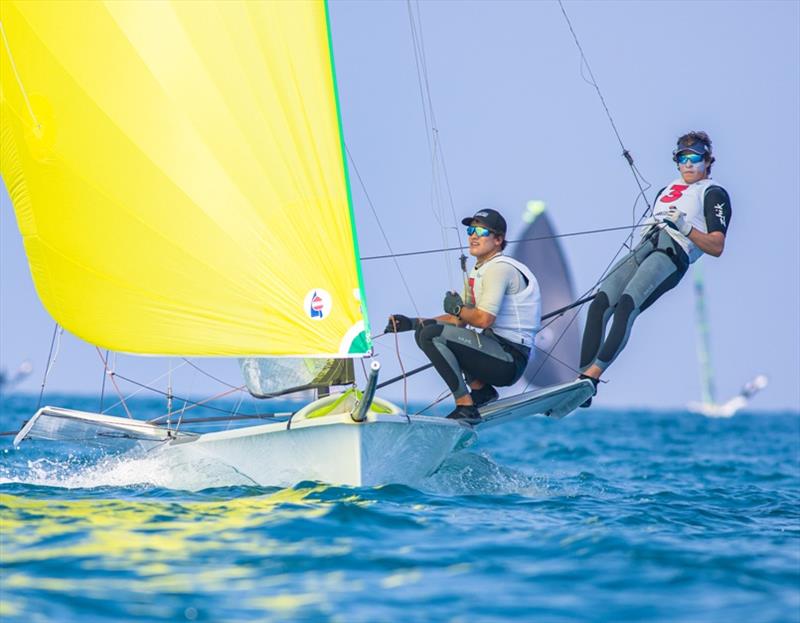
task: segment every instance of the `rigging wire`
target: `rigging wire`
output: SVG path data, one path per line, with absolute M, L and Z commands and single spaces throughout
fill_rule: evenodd
M 382 225 L 362 177 L 353 157 L 347 145 L 344 146 L 351 164 L 372 212 L 385 243 L 391 254 L 386 257 L 392 257 L 395 255 L 388 237 Z M 420 313 L 410 288 L 399 264 L 395 259 L 395 265 L 401 280 L 417 315 L 421 314 Z
M 222 380 L 206 371 L 202 369 L 190 360 L 187 358 L 181 358 L 184 362 L 202 374 L 224 386 L 231 388 L 235 388 L 238 387 L 223 380 Z
M 622 150 L 622 154 L 629 166 L 639 190 L 632 208 L 632 220 L 636 225 L 652 211 L 652 207 L 646 197 L 646 191 L 650 189 L 652 185 L 646 180 L 637 167 L 629 150 L 625 147 L 620 134 L 589 64 L 588 59 L 564 7 L 562 0 L 557 0 L 562 13 L 581 57 L 581 64 L 580 71 L 582 79 L 595 89 L 618 142 Z M 636 220 L 636 208 L 640 198 L 644 199 L 646 206 L 644 213 Z M 633 243 L 633 231 L 622 245 L 632 248 Z M 584 73 L 584 66 L 589 75 L 589 80 Z
M 568 311 L 574 308 L 579 307 L 595 298 L 595 295 L 590 295 L 578 299 L 566 306 L 547 313 L 542 316 L 542 320 L 551 320 L 541 328 L 545 328 Z M 377 385 L 376 390 L 392 384 L 400 380 L 404 380 L 409 377 L 433 367 L 433 363 L 428 363 L 412 370 L 407 373 L 403 370 L 402 374 L 387 380 Z M 576 372 L 578 372 L 566 363 L 548 353 L 546 354 L 563 365 Z M 375 340 L 387 334 L 383 333 L 371 338 Z M 534 344 L 534 347 L 543 352 L 545 351 Z M 395 331 L 395 339 L 397 342 L 397 334 Z
M 545 240 L 563 238 L 625 230 L 631 230 L 640 227 L 647 227 L 647 224 L 629 225 L 612 227 L 557 234 L 512 240 L 506 241 L 509 243 L 516 243 Z M 385 259 L 389 259 L 419 255 L 441 253 L 460 249 L 460 247 L 449 247 L 410 252 L 388 254 L 362 257 L 362 261 Z
M 56 341 L 58 335 L 60 345 L 59 323 L 55 323 L 49 351 L 47 365 L 46 365 L 41 384 L 39 397 L 37 403 L 36 412 L 40 409 L 45 388 L 48 376 L 55 361 L 53 354 Z M 57 358 L 58 349 L 56 349 L 56 356 Z
M 175 414 L 181 413 L 182 410 L 186 410 L 200 406 L 204 408 L 229 414 L 232 413 L 231 409 L 224 409 L 206 404 L 208 401 L 213 400 L 238 391 L 245 391 L 245 385 L 240 386 L 229 386 L 230 389 L 201 401 L 194 401 L 187 398 L 172 394 L 173 399 L 180 401 L 191 406 L 187 408 L 178 409 L 154 419 L 149 422 L 156 422 Z M 127 397 L 130 398 L 144 389 L 165 397 L 169 395 L 167 392 L 147 384 L 141 383 L 108 368 L 106 363 L 107 373 L 113 384 L 120 396 L 121 400 L 106 409 L 108 411 L 121 404 L 125 409 L 129 416 L 132 417 L 129 412 L 123 396 L 115 382 L 116 377 L 140 388 L 141 389 Z M 165 377 L 166 373 L 155 380 L 158 381 Z M 99 354 L 102 360 L 102 355 L 97 348 Z
M 103 413 L 103 408 L 105 389 L 107 374 L 104 368 L 101 386 L 100 404 L 99 407 L 99 413 Z M 109 351 L 107 348 L 105 355 L 106 359 L 107 359 L 109 355 Z
M 575 31 L 563 5 L 562 1 L 558 0 L 559 5 L 580 54 L 582 62 L 581 67 L 581 77 L 589 84 L 594 87 L 622 150 L 622 154 L 629 166 L 639 191 L 633 204 L 632 211 L 633 225 L 579 232 L 511 241 L 509 242 L 520 242 L 550 238 L 557 238 L 619 230 L 626 230 L 631 231 L 594 284 L 581 296 L 574 306 L 579 306 L 593 298 L 590 294 L 602 281 L 606 277 L 617 258 L 624 248 L 632 248 L 634 231 L 638 227 L 650 226 L 649 224 L 641 225 L 642 221 L 652 209 L 646 195 L 646 191 L 650 189 L 651 185 L 639 171 L 630 152 L 625 146 L 615 122 L 612 116 Z M 429 85 L 424 64 L 424 56 L 421 72 L 417 46 L 417 40 L 410 0 L 407 0 L 415 48 L 415 57 L 417 61 L 417 69 L 420 82 L 420 89 L 422 93 L 422 79 L 419 74 L 424 73 L 426 89 L 429 97 Z M 456 250 L 452 248 L 446 248 L 416 252 L 379 256 L 361 257 L 362 261 L 390 258 L 396 261 L 397 257 L 428 254 Z M 552 352 L 560 342 L 578 315 L 577 310 L 548 352 L 541 349 L 546 355 L 545 359 L 536 371 L 539 371 L 548 358 L 553 358 L 565 365 L 569 365 L 552 356 Z M 641 198 L 645 201 L 646 208 L 640 217 L 636 221 L 636 208 Z M 432 105 L 430 109 L 432 134 L 436 139 L 438 131 L 435 126 Z M 430 367 L 424 366 L 414 370 L 408 375 L 404 374 L 399 377 L 405 381 L 410 374 L 414 374 Z M 465 265 L 462 246 L 462 269 L 466 274 Z M 428 125 L 428 112 L 423 110 L 425 119 Z M 441 400 L 441 398 L 422 410 L 424 411 Z M 429 139 L 429 148 L 435 157 L 435 150 L 431 148 L 431 144 Z M 589 79 L 584 74 L 583 67 L 588 71 Z M 530 380 L 524 391 L 531 385 Z M 423 109 L 425 108 L 425 101 L 423 96 Z M 545 327 L 550 325 L 555 319 L 548 323 Z
M 628 235 L 604 270 L 594 284 L 585 292 L 584 296 L 596 289 L 606 276 L 623 249 L 633 247 L 633 230 L 641 226 L 641 221 L 653 210 L 645 193 L 652 186 L 641 174 L 635 164 L 632 156 L 625 146 L 602 93 L 592 71 L 586 55 L 583 50 L 578 37 L 561 0 L 557 0 L 562 13 L 581 57 L 581 77 L 595 89 L 621 148 L 623 156 L 626 160 L 639 190 L 632 208 L 632 216 L 633 224 Z M 577 311 L 554 343 L 550 351 L 555 349 L 577 317 Z M 646 208 L 638 219 L 636 219 L 636 207 L 641 197 L 645 202 Z M 583 70 L 584 66 L 588 72 L 590 78 L 587 80 Z M 524 391 L 532 384 L 532 378 L 526 385 Z M 536 373 L 542 368 L 541 364 Z
M 629 151 L 625 146 L 623 142 L 615 122 L 611 114 L 601 91 L 592 71 L 586 55 L 583 50 L 578 37 L 569 18 L 564 7 L 562 0 L 557 0 L 560 8 L 580 54 L 582 63 L 581 68 L 581 74 L 584 80 L 594 88 L 598 96 L 611 125 L 613 131 L 622 150 L 622 154 L 628 163 L 640 192 L 638 196 L 643 196 L 648 207 L 649 211 L 651 208 L 645 194 L 646 189 L 642 186 L 638 172 L 634 164 L 633 158 Z M 586 80 L 583 70 L 584 65 L 585 66 L 591 80 Z
M 178 396 L 173 397 L 184 402 L 184 406 L 179 410 L 164 414 L 156 418 L 147 421 L 149 423 L 156 423 L 176 414 L 181 414 L 186 411 L 198 407 L 200 407 L 229 414 L 236 414 L 230 409 L 224 409 L 206 404 L 211 401 L 218 399 L 238 391 L 243 391 L 246 387 L 244 385 L 232 388 L 200 401 L 193 401 L 187 398 L 183 398 Z M 165 395 L 165 393 L 155 388 L 148 388 L 157 393 Z M 134 381 L 118 375 L 125 380 L 134 384 L 140 385 Z M 186 407 L 186 403 L 192 406 Z
M 128 394 L 124 399 L 129 400 L 144 391 L 151 388 L 145 384 L 138 389 Z M 114 369 L 108 369 L 104 370 L 104 374 L 111 376 L 118 376 L 126 380 L 125 378 L 115 372 L 116 367 L 116 363 Z M 110 411 L 116 407 L 122 404 L 122 400 L 119 400 L 103 410 L 101 413 Z M 166 372 L 148 382 L 151 383 L 156 383 L 162 380 L 167 374 Z M 182 364 L 173 370 L 177 370 L 185 364 Z M 116 360 L 116 353 L 114 353 L 115 359 Z M 108 352 L 106 356 L 108 357 Z
M 467 243 L 462 238 L 462 232 L 458 226 L 459 220 L 455 211 L 455 204 L 451 187 L 431 94 L 427 65 L 420 7 L 416 0 L 416 19 L 411 0 L 406 0 L 412 37 L 419 89 L 426 129 L 426 137 L 431 155 L 432 177 L 432 189 L 434 213 L 440 226 L 444 246 L 448 245 L 448 230 L 454 230 L 456 237 L 456 241 L 459 245 L 461 270 L 466 285 L 466 257 L 463 250 Z M 439 167 L 441 167 L 441 175 L 451 211 L 452 227 L 445 225 L 445 211 L 442 186 L 439 176 Z M 453 282 L 450 262 L 444 259 L 449 283 Z M 439 206 L 439 214 L 436 213 L 436 206 Z
M 110 370 L 109 370 L 107 358 L 104 358 L 98 346 L 95 350 L 103 363 L 106 373 L 109 377 L 120 399 L 120 403 L 121 403 L 127 415 L 131 420 L 133 417 L 129 410 L 124 397 L 115 380 L 116 373 Z

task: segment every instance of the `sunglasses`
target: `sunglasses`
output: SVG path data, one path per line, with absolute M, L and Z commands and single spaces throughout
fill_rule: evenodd
M 696 164 L 700 163 L 704 159 L 703 155 L 691 153 L 685 154 L 678 154 L 676 157 L 676 162 L 680 165 L 684 165 L 689 163 Z
M 489 229 L 481 226 L 467 226 L 466 231 L 468 236 L 475 234 L 480 237 L 487 237 L 493 232 Z

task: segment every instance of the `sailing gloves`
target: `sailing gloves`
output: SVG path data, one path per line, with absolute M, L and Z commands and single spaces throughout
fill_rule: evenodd
M 417 319 L 413 319 L 401 314 L 394 314 L 389 317 L 384 333 L 399 333 L 414 330 Z
M 676 208 L 672 206 L 665 214 L 661 215 L 662 222 L 671 227 L 677 230 L 683 235 L 688 237 L 692 229 L 692 225 L 685 220 L 685 214 Z
M 461 313 L 464 303 L 459 293 L 452 291 L 448 291 L 444 297 L 443 306 L 445 312 L 452 315 L 457 316 Z

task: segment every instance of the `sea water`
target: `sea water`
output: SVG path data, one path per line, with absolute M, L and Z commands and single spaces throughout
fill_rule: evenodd
M 226 466 L 204 464 L 173 474 L 156 460 L 126 458 L 45 442 L 26 442 L 16 451 L 9 436 L 0 437 L 0 564 L 0 620 L 5 622 L 196 621 L 226 622 L 249 621 L 531 621 L 800 622 L 800 414 L 743 412 L 730 419 L 709 419 L 683 412 L 591 408 L 559 421 L 531 418 L 482 432 L 478 444 L 453 456 L 420 487 L 349 488 L 304 481 L 286 489 L 243 485 Z M 35 408 L 37 397 L 15 396 L 3 398 L 0 430 L 16 430 Z M 94 409 L 97 399 L 61 396 L 58 405 Z M 141 418 L 163 413 L 163 406 L 144 401 L 135 405 Z

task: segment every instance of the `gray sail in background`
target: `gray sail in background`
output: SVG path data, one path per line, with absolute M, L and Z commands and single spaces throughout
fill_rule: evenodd
M 512 256 L 530 268 L 536 277 L 540 287 L 543 315 L 576 301 L 572 278 L 558 239 L 552 238 L 555 232 L 546 212 L 544 203 L 540 201 L 530 201 L 524 219 L 529 225 L 519 238 L 523 240 L 534 238 L 540 239 L 517 243 L 513 249 Z M 542 329 L 536 336 L 536 352 L 525 373 L 525 379 L 533 385 L 541 387 L 564 383 L 575 379 L 579 360 L 581 323 L 576 308 L 555 319 L 542 321 Z
M 284 357 L 272 358 L 251 358 L 240 359 L 243 377 L 250 394 L 257 398 L 269 398 L 310 389 L 325 390 L 331 386 L 353 384 L 355 380 L 353 359 L 297 358 Z

